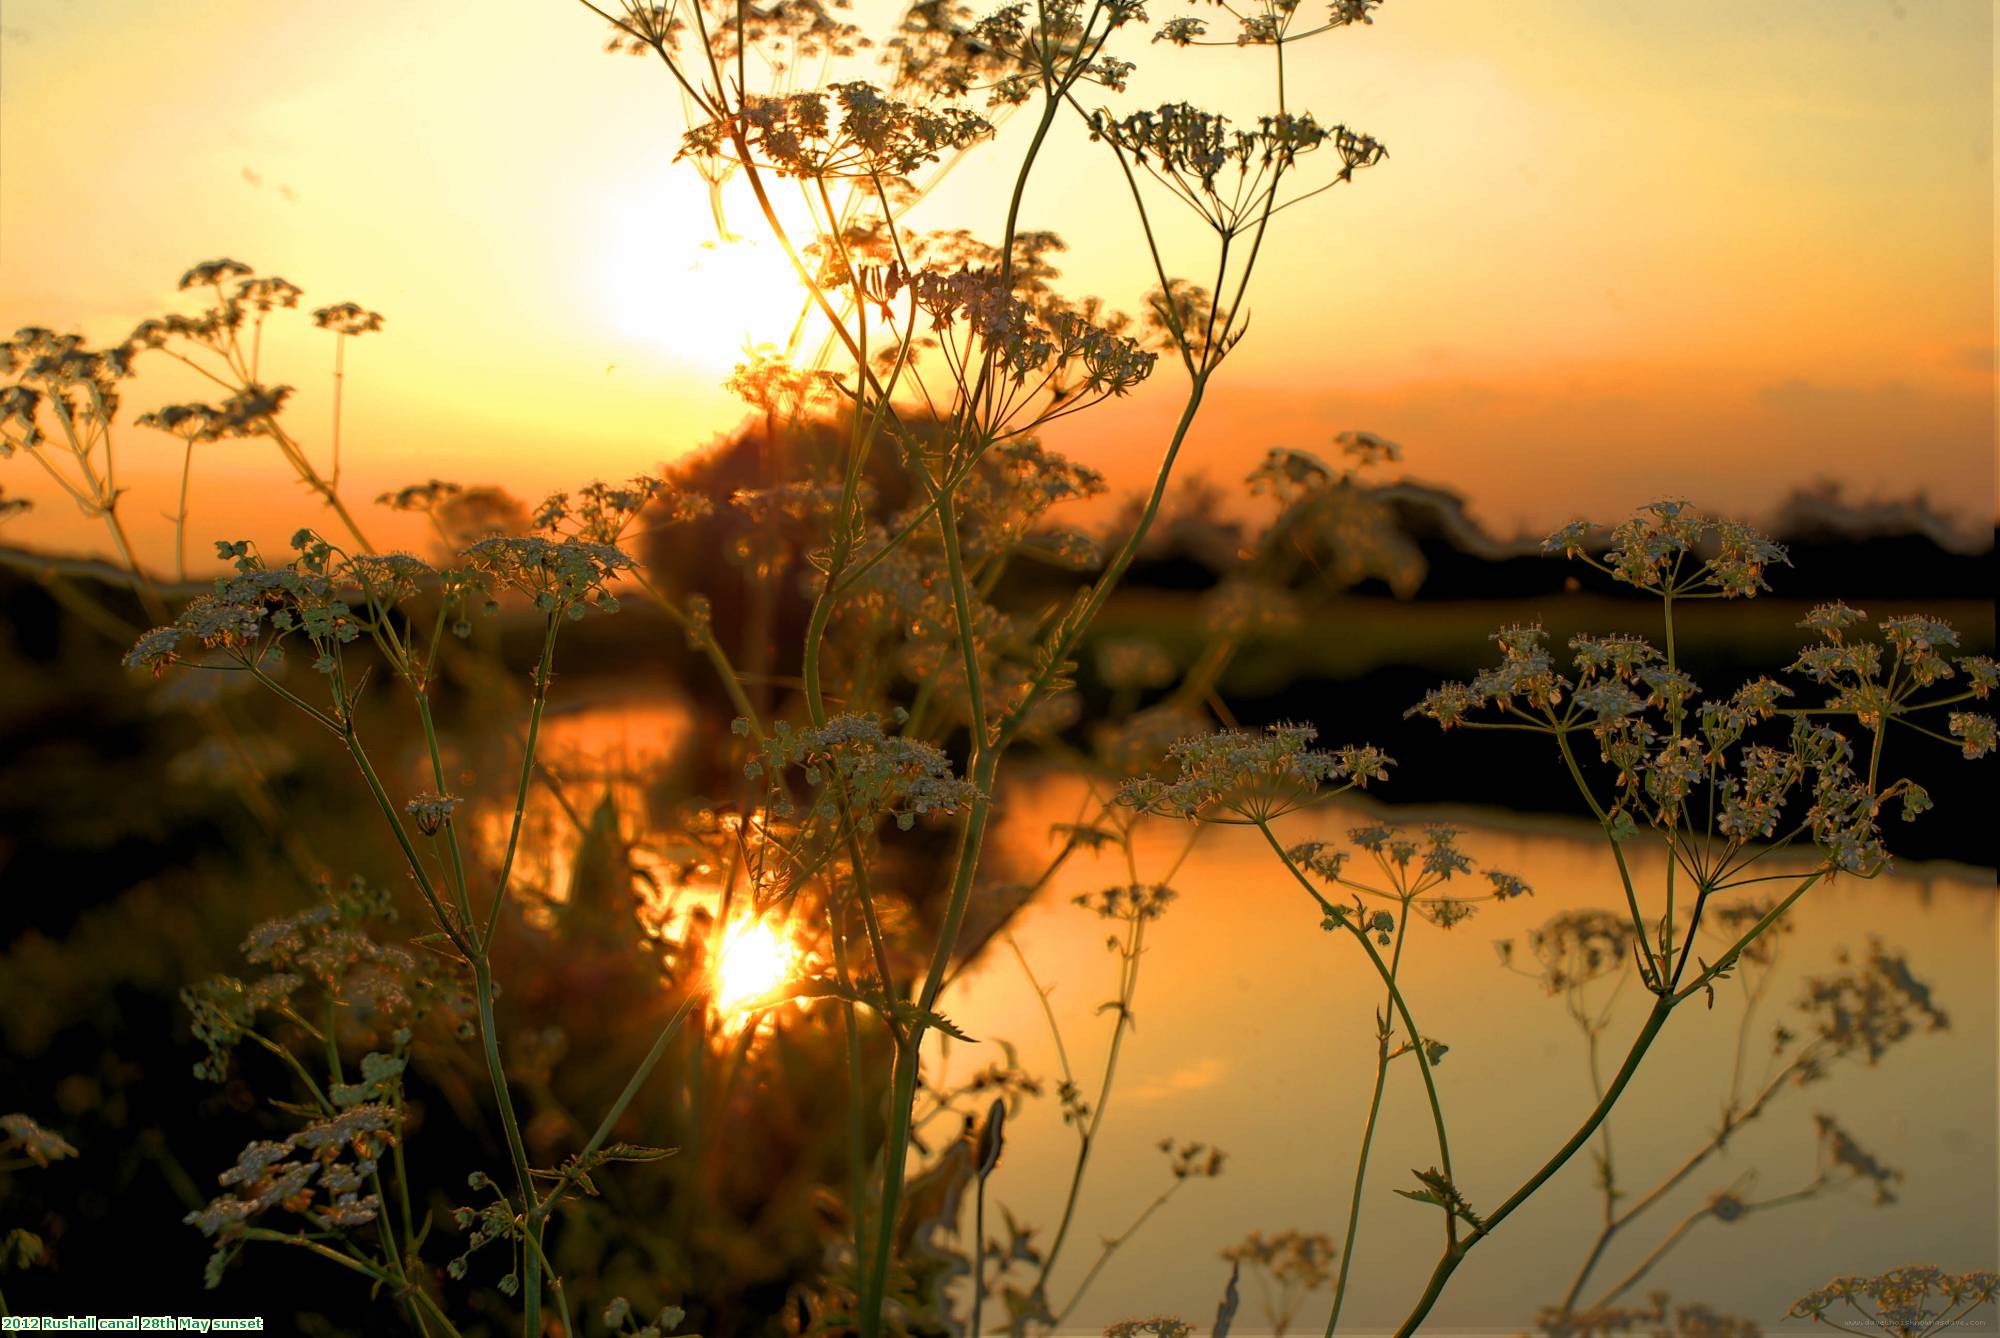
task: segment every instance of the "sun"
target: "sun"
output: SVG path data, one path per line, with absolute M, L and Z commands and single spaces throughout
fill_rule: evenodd
M 737 919 L 726 929 L 718 956 L 714 1002 L 717 1012 L 729 1014 L 777 989 L 789 975 L 796 953 L 792 944 L 762 920 Z
M 750 237 L 717 237 L 714 217 L 687 180 L 650 178 L 629 184 L 609 210 L 597 267 L 601 308 L 620 334 L 660 350 L 681 365 L 720 375 L 748 360 L 748 348 L 786 349 L 809 311 L 810 296 L 782 246 Z

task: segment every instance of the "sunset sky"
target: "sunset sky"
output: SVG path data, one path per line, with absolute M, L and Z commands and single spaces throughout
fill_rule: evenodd
M 1519 0 L 1388 0 L 1375 22 L 1307 44 L 1290 76 L 1294 104 L 1377 135 L 1391 160 L 1285 216 L 1252 294 L 1253 326 L 1188 450 L 1193 470 L 1236 479 L 1270 446 L 1322 447 L 1336 430 L 1365 428 L 1404 443 L 1410 475 L 1452 486 L 1502 535 L 1673 494 L 1755 515 L 1799 485 L 1830 478 L 1858 497 L 1928 496 L 1975 526 L 1994 517 L 1993 6 L 1986 0 Z M 745 338 L 783 338 L 783 285 L 728 311 L 745 261 L 699 247 L 714 231 L 702 183 L 674 159 L 681 101 L 659 65 L 601 53 L 602 24 L 563 0 L 355 0 L 336 6 L 245 0 L 7 0 L 0 36 L 0 329 L 34 322 L 110 340 L 177 301 L 173 282 L 194 261 L 228 255 L 301 284 L 309 306 L 351 298 L 386 314 L 387 330 L 349 349 L 344 489 L 356 499 L 427 476 L 504 483 L 524 495 L 648 469 L 711 440 L 740 416 L 719 385 Z M 1107 192 L 1105 150 L 1075 133 L 1049 155 L 1027 198 L 1023 223 L 1066 236 L 1064 290 L 1132 309 L 1148 285 L 1127 201 Z M 318 514 L 266 446 L 238 441 L 204 447 L 195 485 L 195 534 L 277 539 Z M 1139 37 L 1131 105 L 1185 97 L 1245 116 L 1260 112 L 1265 52 L 1150 48 Z M 1178 381 L 1164 364 L 1154 384 L 1057 442 L 1132 489 L 1149 477 Z M 914 221 L 998 235 L 1018 119 L 944 181 Z M 165 561 L 178 454 L 167 440 L 129 430 L 118 467 L 146 559 Z M 332 344 L 300 317 L 267 355 L 267 377 L 300 387 L 289 419 L 312 450 L 324 443 Z M 0 483 L 37 509 L 8 523 L 0 542 L 101 552 L 104 537 L 19 459 L 0 463 Z M 128 416 L 180 396 L 173 379 L 142 376 L 128 394 Z M 749 233 L 752 211 L 730 196 L 729 222 Z

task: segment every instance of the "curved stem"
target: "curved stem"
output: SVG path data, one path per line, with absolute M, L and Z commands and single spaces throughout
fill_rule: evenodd
M 1382 960 L 1365 928 L 1355 923 L 1352 916 L 1333 906 L 1312 885 L 1278 840 L 1265 819 L 1258 819 L 1255 823 L 1284 866 L 1324 911 L 1339 921 L 1361 945 L 1384 983 L 1409 1035 L 1411 1047 L 1422 1075 L 1434 1125 L 1442 1172 L 1448 1180 L 1454 1179 L 1445 1121 L 1430 1062 L 1423 1043 L 1425 1035 L 1416 1025 L 1406 1000 L 1395 979 L 1394 974 Z M 1445 1213 L 1447 1240 L 1456 1240 L 1456 1217 L 1447 1207 Z
M 1134 919 L 1129 927 L 1121 965 L 1121 988 L 1116 1002 L 1117 1018 L 1101 1080 L 1098 1099 L 1080 1133 L 1079 1146 L 1058 1228 L 1043 1258 L 1033 1289 L 1034 1294 L 1042 1294 L 1072 1225 L 1089 1159 L 1099 1131 L 1113 1086 L 1123 1040 L 1132 1023 L 1131 1003 L 1136 990 L 1139 957 L 1143 949 L 1143 920 Z M 1097 1272 L 1094 1267 L 1085 1282 Z
M 1358 1232 L 1360 1209 L 1372 1144 L 1384 1093 L 1389 1060 L 1388 1029 L 1385 1017 L 1378 1039 L 1378 1061 L 1369 1110 L 1360 1141 L 1346 1225 L 1341 1245 L 1341 1261 L 1337 1273 L 1331 1310 L 1325 1331 L 1327 1338 L 1331 1338 L 1337 1328 L 1353 1260 L 1355 1238 Z M 1400 925 L 1390 968 L 1392 977 L 1399 973 L 1400 959 L 1407 929 L 1407 902 L 1404 923 Z
M 1100 1254 L 1056 1317 L 1054 1326 L 1059 1328 L 1072 1312 L 1112 1256 L 1130 1240 L 1159 1209 L 1165 1205 L 1178 1190 L 1188 1183 L 1186 1178 L 1176 1180 L 1144 1208 L 1128 1227 L 1117 1236 L 1105 1240 Z
M 1576 1131 L 1502 1206 L 1486 1218 L 1482 1228 L 1443 1251 L 1423 1293 L 1396 1332 L 1396 1338 L 1407 1338 L 1417 1332 L 1466 1254 L 1547 1182 L 1586 1143 L 1613 1108 L 1676 1005 L 1676 996 L 1658 996 L 1620 1069 L 1590 1115 Z

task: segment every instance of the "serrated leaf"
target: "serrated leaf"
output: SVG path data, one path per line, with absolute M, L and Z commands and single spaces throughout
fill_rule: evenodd
M 1057 823 L 1049 827 L 1051 837 L 1062 837 L 1067 844 L 1095 850 L 1118 841 L 1117 834 L 1101 827 L 1089 824 Z
M 224 1272 L 233 1259 L 238 1247 L 224 1247 L 218 1246 L 210 1255 L 205 1265 L 203 1274 L 204 1288 L 210 1290 L 219 1288 L 222 1282 Z
M 602 1148 L 593 1158 L 593 1165 L 597 1162 L 648 1162 L 661 1160 L 676 1155 L 680 1148 L 646 1146 L 626 1143 L 615 1143 Z
M 1412 1171 L 1422 1187 L 1416 1190 L 1397 1190 L 1393 1192 L 1405 1198 L 1439 1207 L 1462 1219 L 1482 1233 L 1485 1229 L 1485 1223 L 1446 1176 L 1435 1168 L 1424 1171 Z
M 911 1001 L 897 1001 L 893 1011 L 898 1020 L 907 1024 L 941 1032 L 955 1039 L 974 1044 L 978 1043 L 976 1039 L 963 1031 L 946 1016 L 934 1010 L 922 1010 Z

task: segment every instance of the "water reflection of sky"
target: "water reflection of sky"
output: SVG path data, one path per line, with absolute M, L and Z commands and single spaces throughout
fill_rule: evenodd
M 1093 1333 L 1120 1317 L 1168 1312 L 1207 1326 L 1228 1273 L 1217 1253 L 1253 1229 L 1324 1231 L 1339 1238 L 1374 1071 L 1373 1017 L 1381 987 L 1353 941 L 1321 932 L 1316 910 L 1251 829 L 1211 829 L 1174 880 L 1182 897 L 1149 932 L 1136 1013 L 1075 1228 L 1050 1288 L 1061 1301 L 1097 1254 L 1168 1182 L 1156 1141 L 1168 1135 L 1220 1144 L 1231 1156 L 1221 1179 L 1189 1184 L 1111 1263 L 1065 1327 Z M 2000 1261 L 2000 1115 L 1996 1115 L 1996 897 L 1990 872 L 1914 865 L 1873 883 L 1848 878 L 1812 889 L 1798 905 L 1766 1003 L 1750 1031 L 1751 1076 L 1807 976 L 1831 974 L 1836 950 L 1882 936 L 1933 987 L 1952 1027 L 1902 1042 L 1873 1067 L 1842 1060 L 1825 1081 L 1783 1092 L 1719 1154 L 1613 1242 L 1584 1299 L 1623 1276 L 1690 1212 L 1749 1172 L 1746 1196 L 1769 1197 L 1812 1181 L 1820 1161 L 1813 1116 L 1828 1111 L 1871 1153 L 1904 1173 L 1896 1202 L 1879 1208 L 1861 1184 L 1729 1224 L 1704 1219 L 1626 1300 L 1637 1304 L 1655 1286 L 1782 1331 L 1790 1300 L 1832 1277 L 1924 1261 L 1957 1271 Z M 1501 966 L 1493 945 L 1569 908 L 1612 907 L 1621 896 L 1611 860 L 1589 827 L 1511 826 L 1455 815 L 1467 854 L 1530 880 L 1533 899 L 1491 906 L 1451 931 L 1420 923 L 1402 972 L 1420 1026 L 1452 1046 L 1438 1073 L 1460 1185 L 1476 1208 L 1497 1205 L 1569 1135 L 1594 1102 L 1582 1038 L 1558 999 Z M 1603 1206 L 1584 1154 L 1465 1261 L 1425 1332 L 1517 1332 L 1565 1290 L 1595 1235 Z M 1393 1195 L 1437 1155 L 1417 1075 L 1404 1059 L 1390 1072 L 1342 1332 L 1389 1332 L 1406 1312 L 1434 1264 L 1441 1235 L 1435 1211 Z M 1742 990 L 1725 983 L 1711 1012 L 1693 1001 L 1675 1014 L 1612 1122 L 1621 1183 L 1641 1193 L 1708 1139 L 1726 1097 Z M 1069 897 L 1126 879 L 1121 856 L 1079 854 L 1015 921 L 1015 937 L 1050 995 L 1080 1081 L 1092 1091 L 1111 1029 L 1116 966 L 1099 923 Z M 1076 1141 L 1047 1096 L 1013 1120 L 991 1194 L 1048 1238 L 1058 1216 Z M 973 1035 L 1012 1039 L 1026 1069 L 1054 1083 L 1055 1048 L 1018 964 L 1004 950 L 989 952 L 944 1006 Z M 1074 820 L 1078 790 L 1052 780 L 1010 797 L 999 840 L 1030 862 L 1052 823 Z M 1281 820 L 1283 839 L 1342 838 L 1365 810 L 1337 806 Z M 1640 1024 L 1648 996 L 1628 985 L 1603 1042 L 1613 1068 Z M 1186 829 L 1158 822 L 1140 845 L 1140 877 L 1172 861 Z M 1324 1328 L 1327 1292 L 1301 1310 L 1295 1333 Z M 1241 1332 L 1261 1328 L 1247 1294 Z M 960 1048 L 955 1065 L 983 1064 Z

